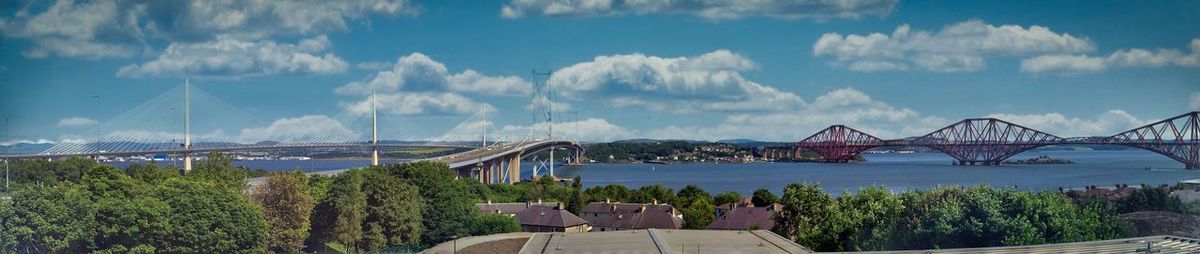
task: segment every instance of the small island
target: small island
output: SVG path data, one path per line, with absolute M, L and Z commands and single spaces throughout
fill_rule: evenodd
M 1065 159 L 1051 158 L 1047 156 L 1043 155 L 1038 157 L 1022 160 L 1007 160 L 1002 163 L 1005 164 L 1038 164 L 1036 165 L 1045 164 L 1072 164 L 1075 162 Z

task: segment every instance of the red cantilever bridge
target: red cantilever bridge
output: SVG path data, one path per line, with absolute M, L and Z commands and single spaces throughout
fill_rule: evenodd
M 769 159 L 798 159 L 801 149 L 812 151 L 820 155 L 825 162 L 843 163 L 851 161 L 861 152 L 881 146 L 924 146 L 940 151 L 954 158 L 959 165 L 995 165 L 1016 154 L 1039 147 L 1051 145 L 1121 145 L 1146 149 L 1183 163 L 1187 169 L 1200 169 L 1200 112 L 1193 111 L 1110 136 L 1065 138 L 995 118 L 975 118 L 963 120 L 920 137 L 905 139 L 885 140 L 843 125 L 831 126 L 802 140 L 786 146 L 766 147 L 762 153 Z

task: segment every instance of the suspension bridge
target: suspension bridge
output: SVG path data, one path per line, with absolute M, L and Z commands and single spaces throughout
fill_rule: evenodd
M 541 151 L 551 151 L 551 158 L 543 162 L 553 175 L 553 150 L 566 149 L 568 153 L 564 158 L 573 163 L 578 163 L 583 155 L 583 147 L 576 142 L 527 137 L 506 141 L 496 140 L 488 142 L 484 128 L 481 141 L 386 141 L 380 139 L 380 129 L 379 116 L 373 93 L 369 98 L 370 110 L 350 108 L 333 117 L 319 116 L 308 116 L 278 120 L 260 128 L 248 128 L 236 133 L 227 133 L 221 128 L 238 125 L 229 121 L 243 121 L 244 126 L 254 125 L 256 118 L 216 97 L 185 83 L 112 118 L 87 131 L 91 136 L 68 137 L 41 151 L 27 152 L 18 151 L 14 145 L 0 147 L 0 160 L 50 159 L 73 157 L 90 157 L 154 155 L 170 155 L 172 160 L 182 161 L 181 175 L 192 169 L 192 162 L 198 155 L 210 152 L 267 152 L 285 150 L 322 150 L 339 149 L 357 152 L 370 151 L 370 165 L 381 165 L 381 151 L 417 148 L 453 148 L 463 152 L 409 161 L 436 161 L 445 163 L 461 177 L 475 178 L 485 183 L 515 182 L 520 180 L 521 161 Z M 197 134 L 193 130 L 197 125 L 207 128 L 207 132 Z
M 766 147 L 762 151 L 764 156 L 771 159 L 782 159 L 799 160 L 801 150 L 808 150 L 820 155 L 824 162 L 841 163 L 853 161 L 857 155 L 867 150 L 885 146 L 918 146 L 931 148 L 953 157 L 958 165 L 997 165 L 1013 155 L 1035 148 L 1052 145 L 1118 145 L 1145 149 L 1183 163 L 1186 169 L 1200 169 L 1200 112 L 1193 111 L 1149 124 L 1110 136 L 1065 138 L 995 118 L 979 118 L 965 119 L 922 136 L 905 139 L 885 140 L 844 125 L 833 125 L 804 139 L 785 146 Z

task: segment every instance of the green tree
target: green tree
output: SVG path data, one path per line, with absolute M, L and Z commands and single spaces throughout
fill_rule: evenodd
M 715 220 L 715 208 L 707 198 L 695 198 L 680 210 L 684 217 L 684 228 L 691 229 L 704 229 Z
M 798 244 L 818 250 L 829 250 L 836 249 L 838 244 L 829 233 L 824 223 L 830 218 L 834 211 L 832 197 L 815 184 L 808 183 L 800 184 L 794 183 L 785 186 L 783 196 L 779 201 L 783 207 L 776 215 L 773 231 L 777 234 L 795 239 Z
M 844 193 L 836 200 L 835 205 L 836 216 L 828 222 L 831 231 L 837 232 L 838 241 L 843 245 L 837 250 L 847 251 L 887 250 L 891 239 L 892 230 L 904 207 L 900 199 L 885 188 L 881 187 L 867 187 L 859 190 L 857 194 Z
M 582 191 L 578 190 L 574 190 L 569 198 L 566 202 L 566 210 L 574 214 L 578 214 L 586 205 L 585 203 L 585 199 L 582 195 Z
M 453 173 L 446 164 L 433 162 L 416 162 L 403 164 L 386 166 L 382 170 L 407 181 L 417 187 L 427 204 L 423 213 L 425 232 L 422 236 L 422 243 L 430 245 L 437 244 L 458 237 L 468 236 L 471 232 L 471 224 L 477 212 L 472 199 L 469 194 L 465 181 L 455 180 Z
M 365 234 L 362 246 L 367 250 L 375 250 L 385 247 L 415 244 L 419 243 L 424 229 L 422 222 L 422 212 L 425 207 L 424 201 L 416 187 L 412 186 L 403 180 L 380 171 L 375 168 L 371 168 L 364 171 L 363 191 L 366 196 L 367 214 L 363 227 Z
M 769 191 L 770 190 L 760 188 L 753 192 L 751 201 L 755 207 L 766 207 L 771 205 L 779 201 L 779 198 Z
M 240 191 L 244 189 L 246 185 L 246 178 L 250 175 L 244 170 L 236 168 L 232 166 L 233 156 L 214 151 L 208 154 L 205 159 L 198 161 L 191 172 L 186 173 L 189 179 L 209 182 L 218 187 L 224 188 L 235 191 Z
M 134 179 L 147 183 L 156 185 L 165 182 L 167 179 L 180 177 L 179 173 L 176 169 L 170 168 L 161 168 L 152 163 L 146 164 L 135 163 L 130 165 L 125 169 L 125 173 Z
M 519 222 L 514 218 L 510 216 L 501 214 L 483 214 L 481 213 L 476 216 L 471 235 L 487 235 L 522 231 L 522 228 Z
M 306 192 L 305 187 L 299 178 L 291 174 L 277 172 L 268 175 L 262 184 L 257 187 L 252 197 L 254 201 L 262 207 L 264 215 L 270 227 L 267 244 L 270 249 L 279 252 L 295 252 L 304 246 L 304 240 L 308 237 L 310 225 L 309 217 L 315 205 L 313 198 Z
M 677 195 L 680 205 L 690 205 L 694 200 L 701 199 L 705 199 L 710 205 L 712 202 L 712 198 L 710 194 L 706 191 L 694 185 L 688 185 L 678 191 Z
M 159 252 L 178 253 L 257 253 L 265 250 L 268 226 L 260 208 L 250 203 L 245 196 L 234 190 L 220 187 L 211 183 L 169 179 L 159 188 L 156 196 L 161 198 L 173 209 L 167 220 L 171 223 L 171 228 L 163 235 L 164 242 L 157 244 Z
M 661 185 L 651 185 L 647 186 L 644 186 L 633 192 L 628 201 L 635 203 L 650 203 L 655 202 L 673 204 L 679 204 L 679 203 L 674 191 Z
M 736 203 L 740 201 L 741 197 L 740 193 L 732 191 L 725 191 L 727 192 L 722 192 L 716 195 L 713 203 L 718 206 L 727 204 L 732 203 Z
M 595 186 L 584 191 L 589 200 L 589 202 L 600 202 L 604 201 L 625 202 L 629 201 L 632 195 L 632 191 L 623 185 L 614 185 Z
M 17 200 L 21 202 L 12 202 L 9 216 L 4 218 L 2 232 L 6 239 L 15 240 L 2 242 L 5 253 L 61 253 L 65 252 L 76 253 L 86 252 L 86 245 L 93 236 L 91 230 L 95 225 L 93 220 L 95 212 L 87 190 L 77 185 L 55 185 L 43 188 L 31 188 L 15 191 L 12 196 L 12 200 Z

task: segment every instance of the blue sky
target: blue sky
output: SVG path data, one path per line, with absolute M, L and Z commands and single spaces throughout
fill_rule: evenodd
M 557 135 L 593 141 L 646 138 L 797 140 L 831 124 L 846 124 L 889 139 L 920 135 L 963 118 L 994 116 L 1063 136 L 1108 135 L 1200 107 L 1200 25 L 1200 1 L 904 1 L 879 0 L 779 1 L 627 1 L 613 0 L 411 1 L 389 0 L 235 3 L 107 0 L 103 1 L 17 1 L 0 4 L 0 116 L 10 117 L 9 138 L 0 143 L 60 142 L 102 135 L 176 136 L 181 118 L 167 108 L 133 120 L 114 119 L 142 105 L 154 98 L 179 87 L 185 79 L 229 107 L 198 107 L 196 133 L 209 138 L 249 142 L 309 135 L 367 135 L 362 125 L 372 90 L 379 106 L 384 139 L 423 140 L 474 140 L 486 126 L 499 139 L 519 139 L 545 127 L 534 122 L 531 109 L 547 105 L 535 97 L 532 71 L 555 70 L 544 82 L 553 89 L 559 111 L 578 111 L 578 120 L 569 113 L 560 114 Z

